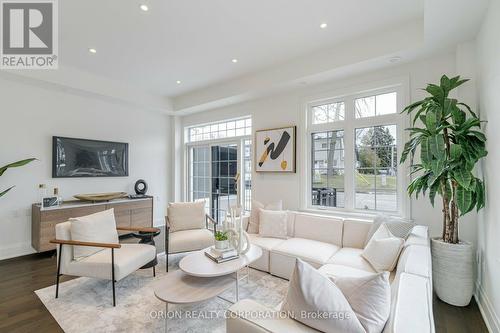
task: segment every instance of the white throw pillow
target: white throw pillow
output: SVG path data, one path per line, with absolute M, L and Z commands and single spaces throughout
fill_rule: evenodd
M 296 320 L 319 331 L 327 333 L 350 332 L 355 333 L 366 332 L 346 299 L 341 291 L 332 280 L 323 275 L 311 266 L 298 258 L 290 281 L 287 294 L 281 309 Z
M 390 232 L 386 224 L 382 224 L 372 237 L 364 249 L 362 255 L 378 272 L 385 271 L 392 271 L 395 267 L 404 244 L 404 239 L 396 237 Z
M 262 237 L 269 237 L 287 239 L 287 219 L 288 215 L 286 211 L 275 211 L 260 209 L 259 220 L 259 235 Z
M 374 219 L 370 229 L 365 240 L 365 246 L 367 245 L 369 240 L 372 238 L 373 234 L 377 231 L 381 224 L 385 223 L 392 234 L 397 237 L 401 238 L 406 239 L 415 225 L 414 223 L 409 220 L 397 217 L 385 215 L 377 215 Z
M 116 223 L 114 213 L 114 208 L 86 216 L 74 218 L 70 218 L 71 225 L 70 229 L 71 233 L 71 239 L 77 241 L 100 243 L 119 243 L 118 234 L 116 228 Z M 97 247 L 77 246 L 73 246 L 73 256 L 75 260 L 79 260 L 98 252 L 104 250 L 104 248 Z
M 169 203 L 167 213 L 170 225 L 170 232 L 174 232 L 184 230 L 198 229 L 202 229 L 206 227 L 205 214 L 205 200 L 199 200 L 201 201 L 189 202 Z
M 248 225 L 247 230 L 248 233 L 255 234 L 259 233 L 259 219 L 260 209 L 263 209 L 277 211 L 282 211 L 282 201 L 280 200 L 276 202 L 265 204 L 255 200 L 252 200 L 252 207 Z
M 391 289 L 388 272 L 378 273 L 367 276 L 354 278 L 352 277 L 331 277 L 335 284 L 340 289 L 367 333 L 381 333 L 389 317 L 391 309 Z

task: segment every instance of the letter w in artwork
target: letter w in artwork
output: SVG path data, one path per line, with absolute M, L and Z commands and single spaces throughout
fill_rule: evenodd
M 277 159 L 281 154 L 284 150 L 288 143 L 291 137 L 289 133 L 286 131 L 284 131 L 276 147 L 274 142 L 271 142 L 267 147 L 267 148 L 263 153 L 258 163 L 258 164 L 261 168 L 268 156 L 273 160 Z M 267 138 L 264 141 L 264 145 L 268 144 L 270 140 L 271 139 Z

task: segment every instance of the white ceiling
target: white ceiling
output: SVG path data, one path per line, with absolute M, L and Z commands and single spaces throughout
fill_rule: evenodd
M 283 63 L 292 59 L 314 53 L 362 36 L 407 22 L 423 18 L 423 0 L 313 0 L 136 0 L 88 0 L 84 1 L 59 1 L 60 33 L 60 66 L 71 67 L 135 86 L 152 94 L 171 97 L 208 87 Z M 148 4 L 149 12 L 140 11 L 139 4 Z M 93 55 L 88 52 L 88 48 L 97 48 L 97 54 Z M 329 26 L 323 30 L 318 27 L 323 21 Z M 230 61 L 234 58 L 238 59 L 237 65 Z
M 84 93 L 151 110 L 176 114 L 198 112 L 244 101 L 306 84 L 312 84 L 388 66 L 390 57 L 400 56 L 403 62 L 415 60 L 472 39 L 476 36 L 489 0 L 207 0 L 86 0 L 82 1 L 59 1 L 59 70 L 46 70 L 0 71 L 0 77 L 77 93 Z M 150 9 L 146 13 L 138 8 L 145 3 Z M 88 48 L 96 48 L 97 54 L 89 54 Z M 318 27 L 324 22 L 329 25 L 325 30 Z M 236 65 L 230 61 L 234 58 L 239 59 Z

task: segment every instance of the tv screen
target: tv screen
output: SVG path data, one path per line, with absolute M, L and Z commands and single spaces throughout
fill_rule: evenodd
M 70 138 L 53 136 L 53 158 L 52 173 L 54 178 L 75 177 L 113 177 L 128 176 L 128 144 L 126 143 Z

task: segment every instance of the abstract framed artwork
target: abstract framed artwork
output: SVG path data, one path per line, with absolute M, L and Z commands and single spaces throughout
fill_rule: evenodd
M 275 128 L 256 131 L 255 136 L 254 151 L 255 149 L 255 172 L 273 172 L 296 173 L 296 126 L 289 126 L 287 127 Z

